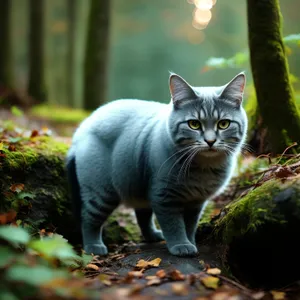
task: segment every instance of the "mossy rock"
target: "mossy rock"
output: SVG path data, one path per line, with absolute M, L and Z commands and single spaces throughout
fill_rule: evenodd
M 213 223 L 213 228 L 212 235 L 217 242 L 221 244 L 222 249 L 220 255 L 223 261 L 225 267 L 230 269 L 230 273 L 241 281 L 253 287 L 278 288 L 287 285 L 300 279 L 299 268 L 300 270 L 300 245 L 297 240 L 300 235 L 300 179 L 294 178 L 283 181 L 278 179 L 272 179 L 250 192 L 245 196 L 233 202 L 226 206 L 220 215 Z
M 81 242 L 81 235 L 78 220 L 74 219 L 71 201 L 69 194 L 64 162 L 67 151 L 69 146 L 50 137 L 43 137 L 24 139 L 15 145 L 14 151 L 9 150 L 7 145 L 2 146 L 0 160 L 0 213 L 12 210 L 16 211 L 17 215 L 16 219 L 19 224 L 28 228 L 33 234 L 38 234 L 39 229 L 46 229 L 61 234 L 72 243 L 76 244 Z M 104 234 L 104 238 L 107 243 L 120 243 L 132 240 L 137 242 L 140 238 L 140 232 L 134 218 L 129 210 L 117 210 L 109 219 L 105 227 Z

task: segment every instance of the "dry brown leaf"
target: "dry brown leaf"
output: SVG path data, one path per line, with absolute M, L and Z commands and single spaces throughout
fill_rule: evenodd
M 148 286 L 157 285 L 161 284 L 161 279 L 160 279 L 157 277 L 154 278 L 148 281 L 146 285 Z
M 140 271 L 132 271 L 128 272 L 128 275 L 136 278 L 142 278 L 144 276 L 143 272 L 144 270 L 143 269 Z
M 296 174 L 287 166 L 283 167 L 278 167 L 275 171 L 275 173 L 274 171 L 276 177 L 279 178 L 286 178 L 292 176 L 293 176 Z
M 158 267 L 161 261 L 161 258 L 157 258 L 155 259 L 150 261 L 146 261 L 142 259 L 137 262 L 136 267 L 138 268 L 145 269 L 151 267 Z
M 212 275 L 217 275 L 221 274 L 221 270 L 217 268 L 210 268 L 206 270 L 206 273 Z
M 146 276 L 145 279 L 148 280 L 152 280 L 157 278 L 157 276 L 153 275 L 148 275 L 150 276 Z
M 141 291 L 145 286 L 141 284 L 137 284 L 133 286 L 129 291 L 128 296 L 131 296 L 139 294 Z
M 265 292 L 261 291 L 257 292 L 251 295 L 252 298 L 256 300 L 260 300 L 261 299 L 265 296 Z
M 196 281 L 196 277 L 197 278 L 195 274 L 189 274 L 188 277 L 188 281 L 189 285 L 194 285 Z
M 16 151 L 16 146 L 12 144 L 11 144 L 8 146 L 8 150 L 12 152 Z
M 214 293 L 211 297 L 211 300 L 230 300 L 231 298 L 234 299 L 226 292 L 216 292 L 218 293 Z
M 39 132 L 38 130 L 32 130 L 30 138 L 32 138 L 38 136 Z
M 211 276 L 209 276 L 201 278 L 201 281 L 204 286 L 208 288 L 215 289 L 217 289 L 218 288 L 219 280 L 220 282 L 219 278 Z
M 185 276 L 178 270 L 173 270 L 168 273 L 168 274 L 171 279 L 175 281 L 180 281 L 185 279 Z
M 97 265 L 93 264 L 92 265 L 91 263 L 87 265 L 86 268 L 96 270 L 94 271 L 99 271 L 100 269 Z
M 173 283 L 172 286 L 172 292 L 177 295 L 181 296 L 185 296 L 188 295 L 189 292 L 187 287 L 186 284 L 182 283 Z
M 10 186 L 10 189 L 11 191 L 19 193 L 24 190 L 24 184 L 20 183 L 16 183 L 18 184 L 12 184 L 14 185 Z
M 156 276 L 162 279 L 163 277 L 164 279 L 167 275 L 165 271 L 166 270 L 161 269 L 163 270 L 160 270 L 156 272 Z
M 112 283 L 110 280 L 110 276 L 109 276 L 105 274 L 100 274 L 98 277 L 99 281 L 100 281 L 105 285 L 109 286 L 113 284 Z
M 274 300 L 282 300 L 286 299 L 285 294 L 286 293 L 282 292 L 273 290 L 271 292 L 273 299 Z
M 0 224 L 5 224 L 10 223 L 15 220 L 17 213 L 13 210 L 8 211 L 10 212 L 0 214 Z

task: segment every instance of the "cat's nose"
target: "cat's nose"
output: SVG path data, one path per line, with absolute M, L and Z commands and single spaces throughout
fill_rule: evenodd
M 215 138 L 214 140 L 205 140 L 205 141 L 208 145 L 210 147 L 214 146 L 212 145 L 216 142 Z

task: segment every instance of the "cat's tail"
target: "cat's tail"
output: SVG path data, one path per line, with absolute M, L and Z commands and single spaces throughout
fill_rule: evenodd
M 80 188 L 76 171 L 76 164 L 75 155 L 70 152 L 69 153 L 66 159 L 66 163 L 67 177 L 69 185 L 69 190 L 71 194 L 72 204 L 73 208 L 73 212 L 75 219 L 76 223 L 80 226 L 81 220 L 81 202 Z

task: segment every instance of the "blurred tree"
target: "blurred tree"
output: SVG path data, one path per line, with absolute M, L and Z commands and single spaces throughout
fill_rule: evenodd
M 45 57 L 44 36 L 44 31 L 45 27 L 44 20 L 44 16 L 45 0 L 30 0 L 29 5 L 30 16 L 29 17 L 29 73 L 28 94 L 34 98 L 38 103 L 47 101 L 47 96 L 45 82 L 45 68 L 44 61 Z
M 87 38 L 85 54 L 84 71 L 84 108 L 88 110 L 93 110 L 106 101 L 107 90 L 108 66 L 109 28 L 110 30 L 110 0 L 91 0 L 89 15 L 88 19 Z
M 261 116 L 263 121 L 263 126 L 267 128 L 268 139 L 273 153 L 280 153 L 293 142 L 297 142 L 300 146 L 300 120 L 299 113 L 296 106 L 294 94 L 289 77 L 289 69 L 282 39 L 281 26 L 281 14 L 278 0 L 247 0 L 248 32 L 251 67 L 259 110 Z
M 1 42 L 0 50 L 0 86 L 8 87 L 12 87 L 12 61 L 11 36 L 11 0 L 1 0 L 0 7 L 0 44 Z
M 68 36 L 67 65 L 67 102 L 68 106 L 73 107 L 74 107 L 75 97 L 74 93 L 75 93 L 75 58 L 76 36 L 76 20 L 77 12 L 76 14 L 77 8 L 77 0 L 67 0 L 68 26 Z

